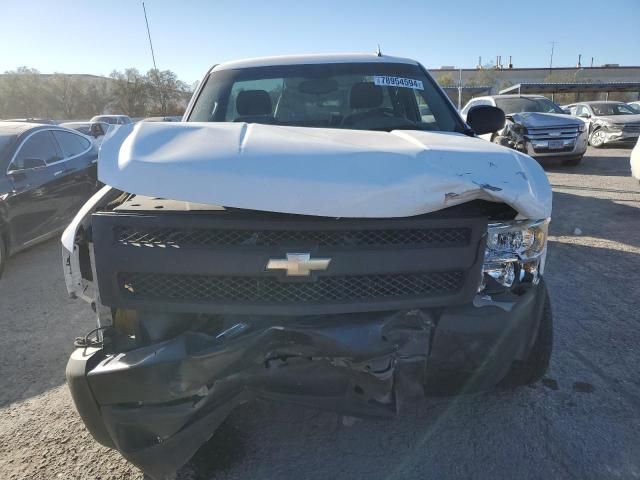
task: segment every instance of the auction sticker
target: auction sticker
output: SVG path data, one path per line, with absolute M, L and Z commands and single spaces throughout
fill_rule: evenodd
M 422 81 L 408 78 L 397 77 L 393 76 L 387 76 L 375 75 L 374 78 L 374 84 L 380 86 L 402 87 L 415 89 L 424 90 Z

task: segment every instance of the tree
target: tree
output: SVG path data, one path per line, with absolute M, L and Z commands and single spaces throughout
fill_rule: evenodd
M 73 119 L 77 117 L 80 104 L 84 101 L 84 89 L 80 80 L 75 76 L 59 73 L 54 73 L 47 83 L 49 96 L 53 111 L 65 119 Z
M 58 73 L 51 75 L 42 75 L 36 70 L 25 67 L 21 67 L 13 71 L 8 71 L 0 75 L 0 118 L 44 117 L 65 120 L 87 118 L 113 110 L 117 113 L 125 113 L 135 117 L 155 113 L 163 115 L 179 114 L 183 112 L 191 93 L 187 85 L 178 79 L 176 74 L 169 70 L 159 71 L 152 70 L 144 75 L 134 68 L 130 68 L 123 71 L 113 71 L 108 78 L 95 76 Z
M 486 86 L 495 87 L 497 82 L 497 74 L 495 69 L 492 64 L 486 64 L 482 69 L 478 69 L 476 73 L 468 80 L 467 85 L 470 86 Z
M 110 92 L 108 80 L 102 78 L 91 81 L 84 92 L 84 98 L 82 104 L 82 114 L 89 117 L 104 113 L 107 106 L 112 102 L 112 98 Z
M 37 70 L 26 67 L 20 67 L 15 71 L 7 71 L 3 76 L 0 85 L 0 97 L 2 100 L 0 114 L 4 117 L 34 117 L 48 114 L 50 110 L 46 104 L 41 78 Z
M 457 86 L 457 82 L 455 81 L 450 73 L 446 73 L 441 75 L 437 78 L 437 81 L 441 87 L 452 87 Z
M 135 68 L 127 68 L 123 73 L 115 70 L 109 75 L 113 82 L 113 101 L 115 106 L 123 113 L 133 117 L 138 117 L 146 115 L 146 108 L 149 97 L 149 85 L 146 78 Z
M 149 86 L 150 98 L 148 113 L 156 113 L 160 115 L 167 115 L 175 113 L 179 110 L 178 106 L 188 89 L 187 85 L 178 79 L 176 74 L 169 70 L 162 71 L 151 69 L 146 73 L 146 80 Z

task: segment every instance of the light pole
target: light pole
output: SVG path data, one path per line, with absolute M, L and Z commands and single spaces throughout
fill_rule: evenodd
M 581 67 L 577 69 L 574 74 L 574 83 L 577 83 L 577 74 L 584 70 L 584 69 L 585 68 Z M 580 101 L 580 91 L 578 91 L 576 97 L 576 102 Z
M 558 42 L 554 41 L 553 41 L 549 43 L 551 43 L 550 63 L 549 67 L 549 71 L 550 75 L 552 73 L 553 63 L 553 59 L 555 47 Z

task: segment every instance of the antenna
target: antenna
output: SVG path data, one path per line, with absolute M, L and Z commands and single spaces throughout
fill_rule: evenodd
M 152 41 L 150 33 L 148 21 L 144 1 L 142 3 L 144 14 L 145 20 L 150 46 L 153 64 L 154 65 L 154 69 L 157 75 L 157 69 Z
M 382 57 L 382 54 L 379 42 L 377 45 L 377 49 L 376 52 L 375 52 L 378 57 Z

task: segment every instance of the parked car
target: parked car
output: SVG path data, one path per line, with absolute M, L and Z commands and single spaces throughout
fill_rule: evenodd
M 631 153 L 630 162 L 632 177 L 640 181 L 640 136 L 637 142 Z
M 571 110 L 571 105 L 561 105 L 560 107 L 564 114 L 568 115 L 572 115 Z
M 111 126 L 111 125 L 105 122 L 68 122 L 59 124 L 59 126 L 75 130 L 87 136 L 93 137 L 95 142 L 99 145 Z
M 90 121 L 91 123 L 96 122 L 102 122 L 107 123 L 113 125 L 120 125 L 131 124 L 132 122 L 131 118 L 126 115 L 99 115 L 91 118 Z
M 625 103 L 614 101 L 590 101 L 568 105 L 570 112 L 574 115 L 583 119 L 588 127 L 589 137 L 589 144 L 597 148 L 602 147 L 607 144 L 616 142 L 635 143 L 640 134 L 640 115 Z
M 182 116 L 160 116 L 156 117 L 148 117 L 140 121 L 151 122 L 178 122 L 182 120 Z
M 636 113 L 640 113 L 640 101 L 636 101 L 632 102 L 628 102 L 627 105 Z
M 55 120 L 43 118 L 23 118 L 19 119 L 11 119 L 3 120 L 1 121 L 8 122 L 21 122 L 32 123 L 41 124 L 56 125 L 57 123 Z
M 503 129 L 483 136 L 487 140 L 521 151 L 537 159 L 553 157 L 562 159 L 564 164 L 574 166 L 579 164 L 587 148 L 587 139 L 586 126 L 583 122 L 568 115 L 557 105 L 546 97 L 537 95 L 495 95 L 474 98 L 468 102 L 461 111 L 463 118 L 467 118 L 469 111 L 473 108 L 480 105 L 489 105 L 496 106 L 505 112 L 507 121 Z
M 529 156 L 476 137 L 503 129 L 504 112 L 490 105 L 469 110 L 466 124 L 425 68 L 411 59 L 372 55 L 286 56 L 233 62 L 212 67 L 190 103 L 183 122 L 143 122 L 119 127 L 102 142 L 99 177 L 106 186 L 87 202 L 63 234 L 63 264 L 69 294 L 91 302 L 102 334 L 79 341 L 67 367 L 68 384 L 80 415 L 96 440 L 119 451 L 154 479 L 169 477 L 186 462 L 235 406 L 255 398 L 269 398 L 361 416 L 392 416 L 407 397 L 417 394 L 531 384 L 545 374 L 552 348 L 552 316 L 543 274 L 552 192 L 543 168 Z
M 96 168 L 97 150 L 89 138 L 70 129 L 20 122 L 1 122 L 0 127 L 0 276 L 9 255 L 54 235 L 67 225 L 81 206 L 96 190 Z

